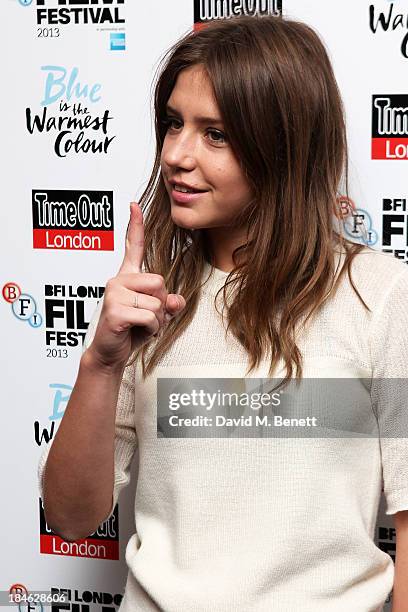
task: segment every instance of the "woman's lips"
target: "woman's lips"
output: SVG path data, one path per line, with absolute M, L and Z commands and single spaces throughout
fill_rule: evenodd
M 171 194 L 171 196 L 176 202 L 181 203 L 190 203 L 194 201 L 205 194 L 208 191 L 193 193 L 187 193 L 179 191 L 178 191 L 173 188 Z

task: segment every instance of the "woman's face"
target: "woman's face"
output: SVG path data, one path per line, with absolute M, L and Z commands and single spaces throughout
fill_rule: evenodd
M 161 155 L 161 168 L 166 188 L 170 197 L 172 219 L 176 225 L 190 229 L 223 227 L 231 224 L 235 219 L 237 214 L 251 199 L 251 190 L 225 134 L 219 111 L 213 95 L 212 86 L 202 66 L 197 65 L 187 68 L 180 72 L 168 102 L 167 112 L 168 124 Z M 204 192 L 191 197 L 174 191 L 174 182 L 180 182 Z M 178 198 L 191 201 L 180 202 Z

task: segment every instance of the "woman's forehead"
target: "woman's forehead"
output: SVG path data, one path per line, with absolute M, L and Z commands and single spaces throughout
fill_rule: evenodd
M 209 114 L 213 117 L 219 116 L 218 106 L 215 98 L 212 84 L 205 70 L 201 65 L 197 65 L 184 69 L 179 73 L 167 104 L 177 111 L 181 111 L 183 107 L 187 106 L 189 103 L 194 105 L 195 114 L 199 117 L 206 118 Z

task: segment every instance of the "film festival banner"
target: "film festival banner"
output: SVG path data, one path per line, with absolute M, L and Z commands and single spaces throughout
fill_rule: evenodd
M 365 243 L 408 263 L 408 192 L 405 177 L 408 166 L 408 84 L 400 77 L 408 67 L 408 13 L 404 2 L 379 0 L 370 4 L 361 0 L 352 3 L 292 0 L 223 0 L 162 0 L 142 4 L 125 0 L 7 0 L 2 3 L 4 86 L 2 100 L 3 206 L 2 267 L 3 372 L 3 489 L 8 502 L 3 504 L 2 603 L 7 603 L 10 593 L 23 595 L 21 609 L 41 609 L 45 605 L 67 610 L 117 610 L 121 604 L 127 575 L 125 547 L 134 530 L 133 509 L 137 466 L 133 465 L 131 483 L 121 494 L 113 515 L 87 538 L 77 543 L 63 541 L 47 525 L 36 479 L 39 456 L 54 439 L 72 390 L 88 325 L 108 279 L 116 273 L 123 254 L 129 202 L 142 194 L 155 157 L 150 92 L 153 76 L 162 55 L 184 32 L 202 29 L 209 20 L 244 14 L 279 14 L 305 21 L 317 30 L 327 45 L 346 108 L 350 161 L 350 199 L 343 201 L 345 233 L 354 241 Z M 163 381 L 158 408 L 158 435 L 165 437 L 249 437 L 281 435 L 279 427 L 266 428 L 269 418 L 274 425 L 278 415 L 263 408 L 256 415 L 243 409 L 238 417 L 225 409 L 192 413 L 177 403 L 172 386 Z M 395 560 L 396 539 L 392 518 L 386 515 L 383 499 L 375 531 L 376 545 Z M 366 422 L 364 432 L 356 422 L 320 422 L 318 429 L 373 435 L 372 422 Z M 293 437 L 317 435 L 312 428 L 292 428 Z M 27 603 L 28 593 L 43 594 L 42 598 Z M 295 407 L 292 419 L 300 417 Z M 385 609 L 391 610 L 391 595 Z

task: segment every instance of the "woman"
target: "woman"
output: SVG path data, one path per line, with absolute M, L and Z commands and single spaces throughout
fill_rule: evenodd
M 408 349 L 407 318 L 408 272 L 400 261 L 344 239 L 334 218 L 342 176 L 347 186 L 347 143 L 341 99 L 326 50 L 315 32 L 305 24 L 270 16 L 221 19 L 195 34 L 188 34 L 169 51 L 155 87 L 157 154 L 151 178 L 141 201 L 146 219 L 137 203 L 132 204 L 124 261 L 118 275 L 107 282 L 104 301 L 90 327 L 75 386 L 44 470 L 47 453 L 41 459 L 39 471 L 47 523 L 67 540 L 85 537 L 113 512 L 120 490 L 129 482 L 131 458 L 138 452 L 139 466 L 135 506 L 136 531 L 127 545 L 128 580 L 120 612 L 162 610 L 167 612 L 260 611 L 361 612 L 380 611 L 393 585 L 394 569 L 391 557 L 374 546 L 374 528 L 383 483 L 388 514 L 396 514 L 398 540 L 393 612 L 402 612 L 408 598 L 403 575 L 407 551 L 408 451 L 404 439 L 343 438 L 227 437 L 169 434 L 157 389 L 164 379 L 233 379 L 281 377 L 285 385 L 293 378 L 406 378 L 404 350 Z M 380 422 L 385 422 L 395 398 L 380 391 L 375 398 Z

